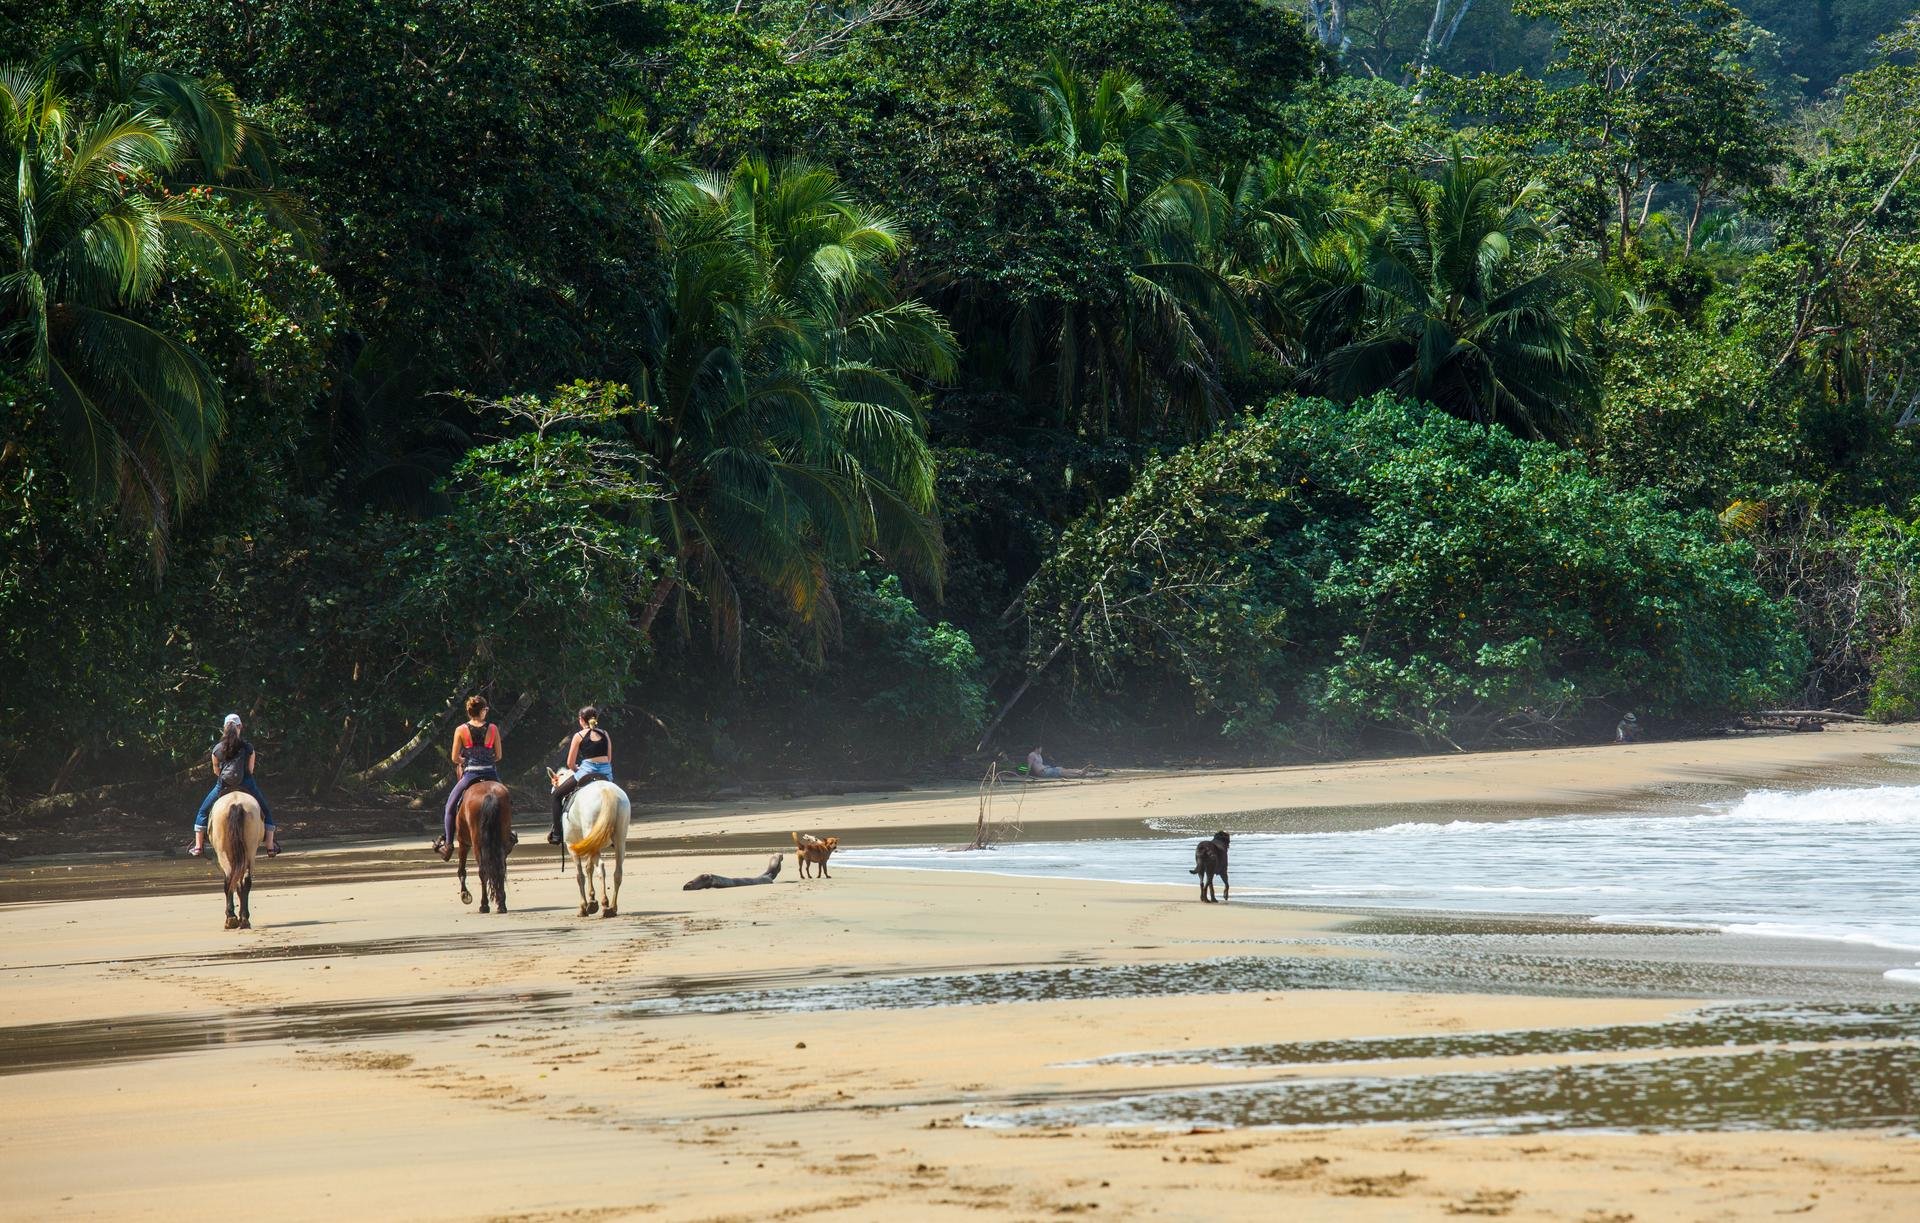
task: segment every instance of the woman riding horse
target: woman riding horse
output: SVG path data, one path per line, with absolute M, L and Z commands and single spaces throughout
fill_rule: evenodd
M 564 800 L 589 779 L 613 780 L 610 737 L 598 727 L 598 708 L 589 704 L 578 711 L 578 720 L 581 729 L 571 737 L 566 767 L 568 771 L 556 783 L 552 793 L 552 822 L 548 843 L 554 845 L 561 844 L 561 822 Z
M 222 794 L 232 791 L 245 791 L 257 802 L 264 823 L 265 841 L 263 850 L 269 857 L 278 854 L 276 831 L 270 808 L 256 781 L 257 754 L 254 748 L 242 735 L 244 728 L 240 715 L 231 712 L 224 720 L 221 739 L 210 752 L 210 761 L 215 783 L 198 808 L 194 822 L 195 844 L 189 852 L 197 857 L 206 849 L 208 820 L 213 807 Z
M 485 697 L 474 694 L 466 700 L 467 721 L 456 729 L 450 754 L 451 762 L 461 771 L 446 801 L 442 837 L 434 843 L 433 849 L 444 861 L 450 859 L 453 849 L 455 816 L 461 798 L 470 786 L 482 780 L 501 781 L 497 767 L 502 758 L 502 741 L 500 728 L 487 720 L 489 705 Z

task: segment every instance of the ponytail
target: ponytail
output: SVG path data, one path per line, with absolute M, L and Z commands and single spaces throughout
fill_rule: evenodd
M 217 750 L 223 761 L 231 759 L 236 751 L 241 737 L 241 723 L 237 716 L 230 715 L 223 723 L 221 740 Z
M 588 730 L 598 729 L 599 712 L 596 706 L 592 705 L 582 706 L 578 713 L 578 717 Z

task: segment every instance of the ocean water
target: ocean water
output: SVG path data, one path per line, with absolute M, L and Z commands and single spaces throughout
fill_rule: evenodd
M 1312 906 L 1589 917 L 1597 921 L 1710 928 L 1736 933 L 1838 941 L 1888 949 L 1894 962 L 1920 954 L 1920 786 L 1880 786 L 1795 792 L 1762 790 L 1739 799 L 1652 815 L 1552 815 L 1507 821 L 1416 822 L 1341 832 L 1235 833 L 1231 856 L 1234 900 Z M 957 852 L 941 848 L 840 851 L 835 866 L 956 870 L 1192 887 L 1193 836 L 1149 835 L 1137 839 L 1009 843 L 989 851 Z M 1920 960 L 1887 970 L 1888 979 L 1920 987 Z

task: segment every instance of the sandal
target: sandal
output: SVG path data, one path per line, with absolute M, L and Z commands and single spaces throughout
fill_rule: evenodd
M 270 858 L 277 857 L 281 851 L 281 847 L 277 845 L 263 849 L 264 855 Z
M 202 856 L 205 846 L 194 846 L 189 848 L 187 852 L 191 856 Z
M 444 838 L 439 838 L 431 845 L 431 850 L 439 856 L 443 862 L 450 860 L 452 848 Z

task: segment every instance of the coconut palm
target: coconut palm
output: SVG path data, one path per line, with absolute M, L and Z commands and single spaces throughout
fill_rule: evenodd
M 677 566 L 656 588 L 641 618 L 644 631 L 669 600 L 696 590 L 706 603 L 717 643 L 737 660 L 743 580 L 775 592 L 819 641 L 835 623 L 829 569 L 873 553 L 937 586 L 942 560 L 935 510 L 933 464 L 914 378 L 947 378 L 956 363 L 952 337 L 941 316 L 920 302 L 896 300 L 889 279 L 902 239 L 892 221 L 857 206 L 830 171 L 798 162 L 776 164 L 750 156 L 726 174 L 685 176 L 663 213 L 671 272 L 669 286 L 645 324 L 643 369 L 636 388 L 647 410 L 633 419 L 635 434 L 667 496 L 657 504 L 658 530 Z
M 1314 348 L 1317 323 L 1338 291 L 1359 282 L 1357 253 L 1363 250 L 1371 234 L 1370 221 L 1330 182 L 1314 146 L 1302 143 L 1273 154 L 1229 165 L 1220 173 L 1219 188 L 1224 207 L 1215 243 L 1218 268 L 1244 302 L 1259 339 L 1282 360 L 1298 363 Z
M 1225 209 L 1222 194 L 1196 167 L 1194 127 L 1181 107 L 1148 91 L 1136 77 L 1111 69 L 1092 81 L 1055 53 L 1033 80 L 1024 104 L 1033 138 L 1097 175 L 1102 200 L 1096 223 L 1123 264 L 1120 281 L 1107 299 L 1066 306 L 1053 329 L 1060 400 L 1064 408 L 1082 407 L 1097 432 L 1117 426 L 1136 431 L 1163 417 L 1197 430 L 1226 406 L 1221 381 L 1222 369 L 1245 361 L 1252 335 L 1242 303 L 1207 254 Z
M 1538 184 L 1512 188 L 1509 169 L 1500 159 L 1467 157 L 1456 145 L 1434 181 L 1403 174 L 1391 186 L 1387 221 L 1375 241 L 1359 292 L 1343 295 L 1353 337 L 1326 355 L 1309 378 L 1337 398 L 1358 398 L 1383 389 L 1433 403 L 1454 414 L 1485 424 L 1499 422 L 1532 436 L 1565 433 L 1593 385 L 1595 370 L 1579 329 L 1580 295 L 1598 292 L 1598 283 L 1584 262 L 1557 257 L 1534 208 Z
M 215 278 L 231 278 L 235 269 L 230 239 L 202 194 L 164 186 L 189 155 L 189 143 L 164 113 L 125 101 L 96 105 L 73 94 L 51 70 L 0 70 L 0 135 L 13 182 L 0 198 L 0 347 L 41 401 L 39 414 L 56 435 L 78 490 L 100 501 L 117 501 L 150 529 L 159 561 L 172 508 L 202 492 L 224 420 L 219 386 L 193 348 L 155 322 L 144 308 L 167 281 L 184 246 L 195 247 L 200 266 Z
M 272 132 L 248 114 L 232 88 L 224 82 L 170 71 L 133 55 L 128 46 L 124 26 L 108 37 L 85 35 L 66 41 L 43 59 L 71 92 L 84 97 L 95 107 L 118 106 L 157 117 L 168 125 L 181 145 L 170 171 L 192 183 L 223 182 L 229 190 L 250 186 L 269 189 L 276 178 Z

